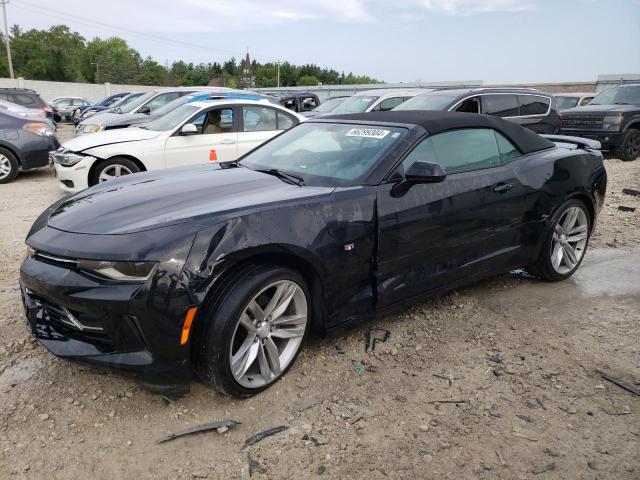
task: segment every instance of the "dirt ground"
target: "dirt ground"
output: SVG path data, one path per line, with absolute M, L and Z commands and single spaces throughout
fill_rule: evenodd
M 571 280 L 557 284 L 544 283 L 517 272 L 461 289 L 330 339 L 311 338 L 287 376 L 261 395 L 242 401 L 226 398 L 194 381 L 191 393 L 174 403 L 143 391 L 134 380 L 117 373 L 57 359 L 35 344 L 26 332 L 17 282 L 25 235 L 38 213 L 61 196 L 48 169 L 21 175 L 13 183 L 1 186 L 0 219 L 0 479 L 88 479 L 294 478 L 557 479 L 640 479 L 640 398 L 599 376 L 598 369 L 638 387 L 640 376 L 640 198 L 621 193 L 622 187 L 640 189 L 640 160 L 628 163 L 608 158 L 609 193 L 584 264 Z M 232 418 L 242 423 L 221 434 L 212 430 L 157 445 L 159 437 L 201 423 Z M 365 333 L 372 327 L 391 331 L 387 343 L 378 342 L 374 352 L 365 353 Z M 256 433 L 279 425 L 289 428 L 244 449 L 245 440 Z M 637 208 L 635 212 L 621 212 L 619 205 Z

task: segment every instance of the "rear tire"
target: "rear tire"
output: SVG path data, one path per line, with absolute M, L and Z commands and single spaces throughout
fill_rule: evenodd
M 0 148 L 0 184 L 4 184 L 13 181 L 18 174 L 19 170 L 19 164 L 16 157 L 13 153 L 3 148 Z
M 89 187 L 105 181 L 127 175 L 139 172 L 141 171 L 137 164 L 128 158 L 120 157 L 114 157 L 107 160 L 103 160 L 97 163 L 90 176 L 89 181 Z
M 530 273 L 547 281 L 555 282 L 564 280 L 573 275 L 580 265 L 586 252 L 591 232 L 592 220 L 584 203 L 576 199 L 572 199 L 561 205 L 553 215 L 550 220 L 548 229 L 544 236 L 543 243 L 539 256 L 535 263 L 526 268 Z
M 620 145 L 616 149 L 616 153 L 618 158 L 624 161 L 632 161 L 640 157 L 640 130 L 629 130 L 624 133 Z
M 248 397 L 268 388 L 280 379 L 295 361 L 311 325 L 311 299 L 307 283 L 302 275 L 291 269 L 270 265 L 254 265 L 248 267 L 232 278 L 229 283 L 212 295 L 216 300 L 205 305 L 195 322 L 202 322 L 202 328 L 194 344 L 194 369 L 203 382 L 227 395 L 235 397 Z

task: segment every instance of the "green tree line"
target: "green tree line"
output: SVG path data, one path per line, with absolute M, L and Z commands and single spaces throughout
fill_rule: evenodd
M 73 32 L 65 25 L 52 26 L 49 30 L 23 30 L 15 24 L 11 29 L 10 40 L 14 72 L 15 76 L 35 80 L 99 83 L 109 82 L 113 83 L 170 86 L 204 86 L 213 78 L 221 78 L 227 86 L 236 86 L 236 78 L 242 75 L 243 61 L 232 57 L 226 61 L 194 64 L 181 61 L 163 65 L 150 57 L 144 58 L 123 39 L 116 37 L 106 39 L 94 38 L 88 41 L 77 32 Z M 326 85 L 343 84 L 382 83 L 371 77 L 341 72 L 328 68 L 323 68 L 313 64 L 295 65 L 284 61 L 280 66 L 280 86 L 313 86 L 321 82 Z M 261 63 L 254 60 L 252 64 L 252 75 L 255 79 L 255 87 L 275 87 L 277 82 L 277 65 L 273 62 Z M 9 77 L 4 38 L 0 33 L 2 41 L 0 49 L 0 77 Z

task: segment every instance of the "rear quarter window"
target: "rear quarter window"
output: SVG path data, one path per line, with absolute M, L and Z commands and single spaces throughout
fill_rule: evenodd
M 544 115 L 548 112 L 550 103 L 550 98 L 536 95 L 519 95 L 518 100 L 520 104 L 520 116 L 533 115 Z
M 506 94 L 491 94 L 482 96 L 483 108 L 484 113 L 487 114 L 502 117 L 509 117 L 518 116 L 520 111 L 520 106 L 516 95 Z

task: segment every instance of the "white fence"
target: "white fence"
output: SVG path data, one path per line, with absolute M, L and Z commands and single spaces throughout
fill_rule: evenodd
M 113 84 L 109 83 L 99 84 L 60 82 L 29 80 L 21 78 L 12 79 L 4 78 L 0 78 L 0 88 L 14 87 L 15 88 L 25 88 L 32 89 L 39 93 L 45 101 L 49 101 L 57 97 L 64 96 L 73 96 L 84 97 L 92 101 L 97 101 L 109 95 L 124 92 L 141 92 L 153 90 L 159 87 L 152 86 L 130 85 Z

